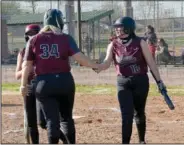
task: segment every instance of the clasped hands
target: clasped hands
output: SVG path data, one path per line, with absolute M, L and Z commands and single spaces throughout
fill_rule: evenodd
M 103 70 L 105 70 L 105 67 L 103 63 L 101 64 L 96 64 L 96 67 L 95 68 L 91 68 L 97 73 L 99 73 Z

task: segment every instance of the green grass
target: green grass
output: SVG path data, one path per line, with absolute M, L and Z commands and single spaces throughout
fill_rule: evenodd
M 115 96 L 116 94 L 116 86 L 112 85 L 78 85 L 77 83 L 76 88 L 76 92 L 79 93 L 85 94 L 98 95 L 110 95 Z M 169 96 L 184 96 L 184 86 L 167 86 Z M 19 84 L 15 84 L 5 83 L 7 84 L 2 84 L 2 91 L 12 91 L 16 92 L 19 91 Z M 160 96 L 159 92 L 158 94 L 157 86 L 154 84 L 152 84 L 150 85 L 149 96 Z
M 5 91 L 19 91 L 19 88 L 20 84 L 16 83 L 3 83 L 2 86 L 2 92 Z

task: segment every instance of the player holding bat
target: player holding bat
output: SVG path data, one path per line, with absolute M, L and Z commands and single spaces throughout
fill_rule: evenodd
M 114 24 L 116 36 L 112 37 L 110 43 L 107 48 L 107 51 L 105 59 L 103 63 L 101 63 L 99 69 L 95 72 L 99 73 L 100 71 L 108 69 L 113 61 L 116 69 L 117 75 L 117 91 L 118 99 L 121 111 L 122 119 L 122 144 L 129 144 L 130 142 L 132 131 L 133 117 L 135 117 L 136 124 L 138 132 L 139 139 L 139 143 L 145 144 L 146 118 L 145 111 L 145 107 L 148 94 L 149 90 L 149 79 L 147 74 L 148 70 L 147 65 L 149 67 L 155 77 L 160 92 L 167 92 L 164 84 L 160 77 L 160 75 L 157 67 L 146 42 L 140 37 L 136 36 L 135 32 L 136 26 L 135 22 L 132 18 L 128 17 L 122 17 L 117 19 Z

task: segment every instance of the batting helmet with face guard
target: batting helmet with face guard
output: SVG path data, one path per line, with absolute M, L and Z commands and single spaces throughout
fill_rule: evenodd
M 31 25 L 27 25 L 25 29 L 25 37 L 26 43 L 29 39 L 29 36 L 32 36 L 37 34 L 38 32 L 39 34 L 40 29 L 41 29 L 39 25 L 37 24 L 29 24 Z
M 134 32 L 136 28 L 136 25 L 134 20 L 130 17 L 121 17 L 117 19 L 113 25 L 113 27 L 116 27 L 114 28 L 119 27 L 123 27 L 123 29 L 124 33 L 129 34 L 135 33 Z

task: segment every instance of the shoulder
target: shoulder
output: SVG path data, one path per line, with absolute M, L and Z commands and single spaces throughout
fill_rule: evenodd
M 111 36 L 109 39 L 110 42 L 118 38 L 116 37 L 118 36 Z
M 64 33 L 63 32 L 62 36 L 67 38 L 70 39 L 74 39 L 71 35 Z
M 134 43 L 138 44 L 139 46 L 142 42 L 146 42 L 144 37 L 136 36 L 133 38 Z
M 109 38 L 109 42 L 108 47 L 110 45 L 114 45 L 112 46 L 116 45 L 117 41 L 118 36 L 117 38 L 117 36 L 112 36 Z
M 75 39 L 73 38 L 74 37 L 68 34 L 63 34 L 64 37 L 68 39 L 69 43 L 76 43 Z
M 38 39 L 40 35 L 41 37 L 41 34 L 36 34 L 38 35 L 35 35 L 28 40 L 27 44 L 32 45 L 34 45 Z
M 134 39 L 136 40 L 140 40 L 138 41 L 144 40 L 144 37 L 139 36 L 135 36 Z
M 62 37 L 60 38 L 67 40 L 69 42 L 74 41 L 74 39 L 71 35 L 64 33 L 63 32 L 60 36 Z

